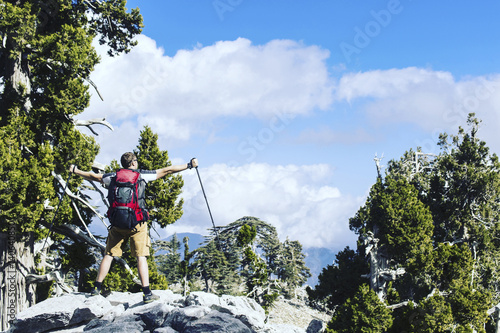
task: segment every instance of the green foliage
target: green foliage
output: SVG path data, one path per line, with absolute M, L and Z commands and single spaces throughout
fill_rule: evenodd
M 488 319 L 487 311 L 500 302 L 499 280 L 500 210 L 500 164 L 496 155 L 491 155 L 485 143 L 477 138 L 480 121 L 471 113 L 468 120 L 469 131 L 459 128 L 458 135 L 441 134 L 440 141 L 441 153 L 437 156 L 423 153 L 419 150 L 406 152 L 399 161 L 390 161 L 385 178 L 379 177 L 373 186 L 365 203 L 350 221 L 350 228 L 359 235 L 358 253 L 370 253 L 370 262 L 376 264 L 371 270 L 363 272 L 377 288 L 377 293 L 396 308 L 391 315 L 394 321 L 390 332 L 484 332 Z M 337 307 L 335 322 L 346 324 L 339 309 L 348 317 L 355 312 L 346 310 L 356 306 L 365 306 L 356 303 L 351 296 L 347 302 L 343 297 L 335 298 L 338 287 L 348 290 L 342 283 L 341 278 L 349 279 L 350 266 L 337 265 L 324 270 L 314 291 L 309 289 L 309 296 L 312 301 L 319 299 L 328 300 L 330 309 Z M 373 275 L 382 269 L 386 272 L 397 272 L 401 267 L 405 270 L 391 276 Z M 359 286 L 359 280 L 353 280 L 349 287 Z
M 338 304 L 344 303 L 347 299 L 352 298 L 359 288 L 367 280 L 361 276 L 369 272 L 369 268 L 363 256 L 348 247 L 337 253 L 335 261 L 333 265 L 329 265 L 321 271 L 318 277 L 318 283 L 314 289 L 308 288 L 307 291 L 309 299 L 314 305 L 323 304 L 332 311 Z
M 0 231 L 5 232 L 7 224 L 16 223 L 18 232 L 34 232 L 38 238 L 44 238 L 48 232 L 40 227 L 53 220 L 53 212 L 44 210 L 44 203 L 56 207 L 63 188 L 53 179 L 52 171 L 67 179 L 67 167 L 71 162 L 88 168 L 98 152 L 98 147 L 92 137 L 80 133 L 70 119 L 87 108 L 90 97 L 86 80 L 100 59 L 91 44 L 97 30 L 102 31 L 104 22 L 121 27 L 122 32 L 128 31 L 128 35 L 122 35 L 117 31 L 111 32 L 104 37 L 111 41 L 120 39 L 120 43 L 111 43 L 110 47 L 116 52 L 126 51 L 134 35 L 140 32 L 141 18 L 138 12 L 126 14 L 123 1 L 103 1 L 103 6 L 114 6 L 115 15 L 106 17 L 82 1 L 55 0 L 48 3 L 43 1 L 20 1 L 16 2 L 0 0 L 0 33 L 4 42 L 0 54 L 0 79 L 4 84 L 0 96 L 0 166 L 2 178 L 0 189 L 1 222 Z M 61 204 L 55 224 L 74 223 L 80 221 L 66 199 Z M 83 181 L 74 179 L 69 183 L 72 190 Z M 82 215 L 87 223 L 92 222 L 88 211 Z M 95 15 L 88 15 L 90 10 L 95 10 Z
M 377 227 L 378 231 L 375 235 L 384 244 L 386 253 L 392 258 L 402 265 L 407 266 L 417 265 L 420 269 L 425 263 L 427 258 L 432 251 L 432 246 L 433 220 L 429 210 L 420 200 L 416 188 L 412 185 L 404 178 L 394 178 L 389 175 L 385 178 L 383 186 L 377 196 L 372 199 L 370 211 L 370 221 L 372 225 Z
M 400 331 L 430 333 L 449 332 L 453 331 L 453 318 L 451 306 L 443 296 L 433 295 L 433 296 L 423 300 L 416 306 L 411 302 L 398 317 L 401 322 L 396 325 L 397 329 L 392 330 L 395 332 L 402 332 Z
M 5 232 L 10 224 L 15 224 L 19 236 L 25 233 L 33 234 L 36 241 L 47 237 L 50 225 L 74 224 L 81 227 L 80 217 L 73 208 L 71 200 L 64 194 L 63 187 L 57 179 L 69 180 L 67 168 L 71 162 L 88 171 L 100 149 L 93 138 L 81 133 L 72 120 L 87 107 L 90 99 L 88 80 L 99 58 L 91 43 L 98 32 L 102 34 L 101 40 L 106 41 L 114 54 L 128 51 L 134 44 L 132 38 L 140 32 L 142 20 L 138 10 L 126 14 L 125 1 L 117 0 L 100 1 L 99 3 L 78 0 L 24 1 L 0 0 L 0 35 L 2 39 L 0 50 L 0 133 L 0 232 Z M 61 272 L 79 283 L 86 280 L 88 265 L 92 265 L 91 257 L 82 244 L 74 244 L 63 236 L 52 233 L 51 238 L 56 240 L 54 247 L 58 249 L 62 264 Z M 87 224 L 92 222 L 93 213 L 88 207 L 79 206 L 82 220 Z M 51 284 L 44 284 L 36 293 L 40 300 L 51 294 Z M 82 183 L 82 178 L 74 177 L 69 182 L 68 187 L 74 194 Z M 46 207 L 59 207 L 57 212 Z M 25 267 L 29 272 L 32 267 Z
M 159 265 L 171 283 L 181 282 L 186 286 L 194 281 L 195 276 L 201 278 L 205 286 L 205 291 L 212 292 L 217 294 L 248 295 L 254 297 L 265 309 L 269 308 L 279 295 L 284 294 L 288 296 L 293 294 L 294 289 L 301 286 L 311 274 L 303 262 L 305 258 L 300 243 L 287 240 L 283 245 L 278 241 L 275 229 L 266 223 L 255 218 L 245 217 L 225 227 L 220 228 L 219 243 L 213 238 L 209 238 L 205 245 L 192 252 L 187 248 L 187 239 L 184 240 L 185 251 L 184 260 L 180 261 L 179 250 L 179 243 L 175 235 L 170 242 L 163 242 L 157 245 L 157 250 L 161 248 L 167 252 L 156 257 Z M 264 248 L 275 252 L 271 255 L 277 260 L 274 264 L 276 270 L 272 272 L 264 258 L 268 259 L 272 256 L 266 252 L 261 252 Z M 289 286 L 285 289 L 278 288 L 278 283 L 271 279 L 271 275 L 277 275 L 279 284 Z M 246 289 L 239 289 L 242 284 Z
M 245 224 L 243 225 L 242 225 L 239 231 L 237 238 L 237 242 L 238 246 L 243 247 L 244 247 L 252 243 L 255 239 L 257 234 L 257 230 L 255 225 L 249 226 L 251 225 Z
M 195 250 L 193 254 L 193 259 L 196 270 L 201 276 L 205 284 L 206 291 L 216 293 L 218 286 L 224 286 L 224 282 L 233 274 L 226 257 L 224 253 L 218 250 L 214 242 L 212 241 L 205 245 Z
M 206 291 L 218 294 L 245 295 L 252 297 L 267 310 L 271 307 L 278 296 L 283 295 L 289 296 L 294 294 L 294 289 L 301 286 L 310 275 L 309 271 L 304 262 L 305 256 L 302 252 L 302 247 L 299 242 L 287 240 L 282 244 L 279 242 L 275 228 L 267 223 L 253 217 L 244 217 L 224 227 L 219 227 L 218 239 L 213 234 L 201 247 L 190 253 L 187 244 L 187 238 L 183 240 L 185 250 L 184 259 L 180 262 L 177 254 L 171 252 L 170 248 L 178 250 L 178 241 L 173 244 L 163 244 L 168 253 L 160 259 L 162 267 L 178 267 L 181 276 L 176 282 L 182 282 L 185 289 L 194 287 L 197 278 L 202 280 Z M 282 289 L 283 284 L 288 287 Z
M 437 268 L 432 271 L 432 279 L 435 283 L 434 287 L 437 287 L 441 290 L 445 290 L 450 289 L 453 284 L 460 283 L 460 281 L 467 283 L 471 278 L 473 267 L 473 259 L 469 247 L 463 244 L 457 244 L 453 245 L 445 244 L 439 244 L 433 254 L 433 267 Z
M 162 274 L 160 273 L 159 268 L 155 260 L 154 255 L 154 251 L 151 247 L 150 252 L 150 256 L 147 257 L 148 268 L 149 272 L 149 276 L 150 288 L 154 290 L 167 290 L 168 288 L 168 281 L 166 277 Z
M 279 265 L 276 270 L 276 274 L 279 280 L 285 283 L 287 287 L 284 291 L 288 296 L 292 296 L 295 290 L 304 284 L 311 275 L 310 270 L 305 264 L 305 255 L 302 251 L 302 245 L 297 241 L 291 241 L 287 238 L 281 247 L 281 259 Z
M 160 254 L 155 256 L 155 260 L 158 266 L 158 270 L 164 275 L 169 283 L 176 283 L 181 279 L 183 272 L 180 268 L 187 268 L 185 267 L 181 267 L 181 258 L 179 250 L 180 248 L 180 243 L 177 237 L 175 233 L 170 241 L 159 241 L 154 244 L 155 252 L 161 250 L 166 252 L 164 254 Z
M 385 332 L 391 327 L 393 319 L 389 309 L 380 301 L 375 293 L 368 285 L 364 284 L 359 289 L 357 293 L 343 304 L 337 308 L 327 328 L 326 333 L 373 332 Z
M 180 174 L 166 176 L 149 184 L 146 189 L 146 205 L 150 212 L 151 220 L 157 222 L 162 228 L 177 221 L 182 215 L 183 200 L 179 198 L 184 183 Z M 145 126 L 141 132 L 138 145 L 134 152 L 138 159 L 140 169 L 153 170 L 172 165 L 169 160 L 167 151 L 161 151 L 158 146 L 158 135 L 152 132 L 151 127 Z

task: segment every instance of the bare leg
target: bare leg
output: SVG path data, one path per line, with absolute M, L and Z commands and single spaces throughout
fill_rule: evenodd
M 143 287 L 149 286 L 149 274 L 148 270 L 147 257 L 143 256 L 141 257 L 137 257 L 137 260 L 138 270 L 141 282 Z
M 98 282 L 102 282 L 108 273 L 112 262 L 113 261 L 113 257 L 109 255 L 105 255 L 100 265 L 99 270 L 96 281 Z

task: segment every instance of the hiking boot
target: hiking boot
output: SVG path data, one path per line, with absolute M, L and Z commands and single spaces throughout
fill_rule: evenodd
M 143 302 L 146 303 L 150 303 L 154 301 L 159 300 L 160 298 L 159 296 L 152 293 L 148 294 L 143 294 Z
M 94 287 L 91 291 L 90 294 L 91 296 L 95 296 L 100 295 L 101 291 L 98 289 Z
M 103 288 L 101 291 L 101 295 L 104 297 L 108 297 L 111 293 L 112 292 L 111 290 L 107 288 Z

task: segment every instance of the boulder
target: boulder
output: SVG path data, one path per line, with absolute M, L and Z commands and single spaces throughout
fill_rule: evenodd
M 317 333 L 324 332 L 327 326 L 325 322 L 322 321 L 317 319 L 313 319 L 309 324 L 306 330 L 306 333 Z
M 38 333 L 52 332 L 65 333 L 78 333 L 82 332 L 99 333 L 119 332 L 186 333 L 230 332 L 253 333 L 306 333 L 305 329 L 290 325 L 277 324 L 273 325 L 265 323 L 266 316 L 262 307 L 253 300 L 245 297 L 227 296 L 219 296 L 202 292 L 194 292 L 185 297 L 169 291 L 154 291 L 161 299 L 145 305 L 142 300 L 142 293 L 127 293 L 113 292 L 106 298 L 99 296 L 92 296 L 80 293 L 74 293 L 46 300 L 18 314 L 15 320 L 7 332 Z M 321 323 L 311 323 L 307 332 L 318 332 Z
M 185 326 L 184 332 L 195 333 L 224 333 L 228 332 L 237 333 L 252 333 L 256 331 L 252 330 L 239 320 L 231 315 L 213 310 L 205 316 L 190 322 Z
M 184 308 L 179 308 L 175 309 L 169 313 L 165 321 L 163 326 L 168 326 L 173 328 L 180 332 L 184 331 L 185 328 L 189 322 L 197 320 L 205 316 L 211 311 L 208 307 L 196 305 L 192 305 Z
M 18 314 L 11 327 L 8 332 L 13 333 L 42 332 L 79 325 L 87 322 L 94 318 L 104 316 L 107 312 L 111 311 L 113 307 L 104 297 L 100 296 L 91 297 L 88 295 L 80 293 L 74 294 L 67 294 L 60 297 L 52 298 L 46 300 L 33 306 Z

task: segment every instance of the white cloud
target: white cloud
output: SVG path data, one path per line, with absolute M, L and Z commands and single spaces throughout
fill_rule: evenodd
M 94 94 L 90 107 L 82 117 L 93 118 L 105 116 L 118 129 L 123 121 L 134 121 L 137 127 L 150 126 L 159 136 L 187 140 L 194 129 L 199 130 L 211 120 L 220 116 L 242 117 L 247 116 L 267 119 L 279 113 L 306 114 L 315 109 L 327 109 L 332 101 L 332 86 L 325 61 L 329 56 L 329 52 L 316 46 L 307 46 L 291 40 L 273 40 L 264 45 L 253 45 L 248 39 L 240 38 L 234 41 L 221 41 L 209 46 L 199 47 L 192 50 L 180 50 L 172 57 L 164 55 L 164 51 L 145 35 L 139 35 L 139 44 L 128 54 L 112 58 L 104 55 L 92 76 L 104 98 L 104 103 Z M 97 46 L 100 54 L 106 54 L 101 47 Z
M 206 194 L 216 225 L 226 225 L 244 216 L 254 216 L 275 226 L 281 239 L 288 237 L 292 240 L 299 240 L 304 247 L 316 246 L 336 249 L 355 244 L 356 235 L 348 229 L 348 218 L 352 217 L 362 202 L 362 198 L 354 198 L 344 195 L 336 188 L 328 184 L 333 172 L 330 166 L 321 164 L 300 166 L 296 165 L 276 166 L 256 163 L 232 167 L 224 164 L 220 164 L 199 170 Z M 192 170 L 183 174 L 184 182 L 184 216 L 176 225 L 175 229 L 167 229 L 169 233 L 185 231 L 207 234 L 212 224 L 196 173 Z
M 482 119 L 498 118 L 497 111 L 500 107 L 500 75 L 479 77 L 470 77 L 456 80 L 451 73 L 411 67 L 402 69 L 377 70 L 360 73 L 345 74 L 340 80 L 336 95 L 336 99 L 350 102 L 358 100 L 366 100 L 365 110 L 375 123 L 392 123 L 405 122 L 414 123 L 429 131 L 439 129 L 456 130 L 460 125 L 464 125 L 468 114 L 474 112 Z

